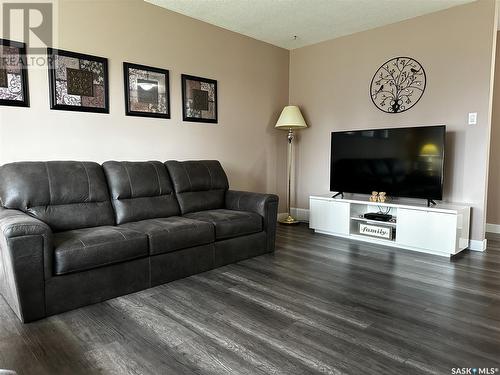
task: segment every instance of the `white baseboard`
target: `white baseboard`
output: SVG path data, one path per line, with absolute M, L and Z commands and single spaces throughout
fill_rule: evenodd
M 486 224 L 486 232 L 500 234 L 500 225 L 498 224 Z
M 483 240 L 470 240 L 469 242 L 469 246 L 468 248 L 473 251 L 485 251 L 487 247 L 487 240 L 485 239 Z

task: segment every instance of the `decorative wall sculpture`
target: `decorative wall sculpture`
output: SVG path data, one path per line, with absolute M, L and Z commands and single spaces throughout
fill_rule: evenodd
M 406 111 L 415 105 L 420 99 L 425 91 L 426 83 L 426 75 L 424 70 L 420 63 L 413 59 L 408 57 L 396 57 L 383 64 L 376 72 L 372 80 L 370 88 L 370 95 L 373 102 L 377 108 L 386 113 L 398 113 Z

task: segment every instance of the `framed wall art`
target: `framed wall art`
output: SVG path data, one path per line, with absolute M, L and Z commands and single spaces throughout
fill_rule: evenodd
M 51 109 L 104 113 L 109 113 L 109 94 L 108 71 L 108 62 L 106 58 L 49 48 L 48 51 L 50 96 L 50 103 Z
M 167 70 L 123 62 L 124 75 L 125 103 L 126 115 L 170 119 L 170 114 L 169 76 L 169 71 Z
M 28 75 L 26 57 L 26 44 L 4 39 L 0 39 L 0 105 L 12 106 L 29 107 Z
M 214 123 L 218 123 L 217 108 L 217 81 L 209 79 L 182 74 L 183 121 Z

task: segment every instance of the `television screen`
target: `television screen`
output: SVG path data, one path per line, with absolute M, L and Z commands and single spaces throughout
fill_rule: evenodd
M 446 126 L 435 126 L 332 132 L 331 143 L 331 157 L 330 190 L 337 192 L 369 194 L 373 191 L 385 191 L 388 196 L 418 198 L 434 200 L 442 200 L 445 138 Z

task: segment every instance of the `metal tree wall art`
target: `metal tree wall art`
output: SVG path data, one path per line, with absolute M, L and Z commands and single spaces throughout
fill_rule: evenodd
M 423 94 L 426 86 L 426 76 L 423 68 L 420 63 L 413 59 L 408 57 L 396 57 L 383 64 L 376 72 L 372 80 L 370 90 L 371 99 L 377 108 L 386 113 L 398 113 L 403 112 L 411 108 L 419 101 Z

